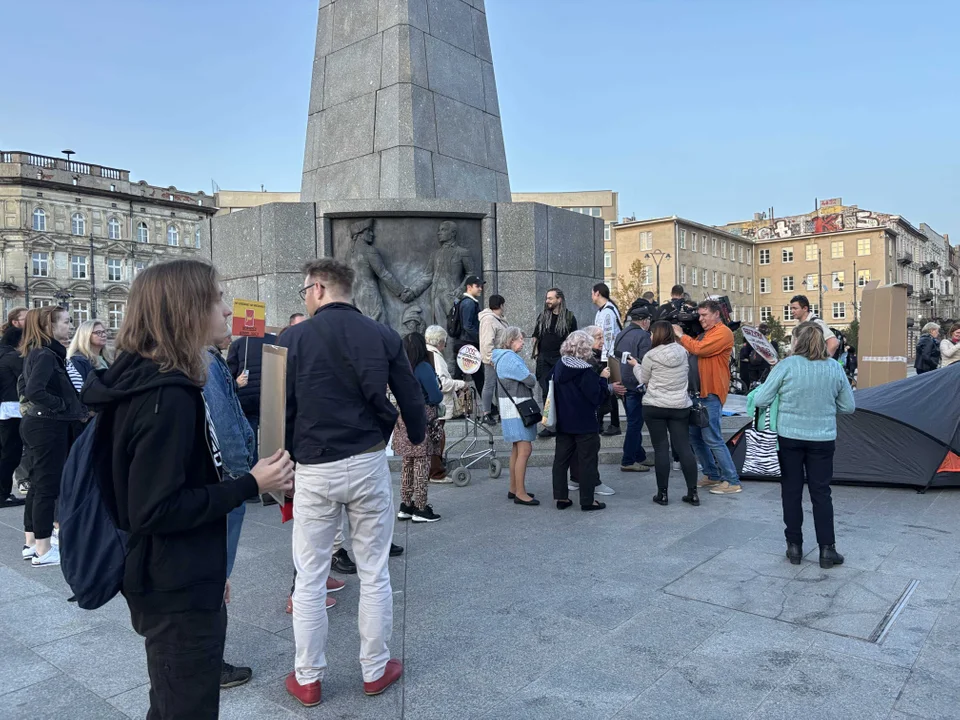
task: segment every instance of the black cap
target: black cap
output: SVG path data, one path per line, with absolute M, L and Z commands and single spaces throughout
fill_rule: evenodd
M 465 288 L 467 286 L 477 285 L 484 286 L 485 282 L 478 276 L 474 275 L 466 276 L 465 284 Z
M 649 306 L 634 306 L 628 313 L 628 318 L 631 320 L 642 320 L 652 318 L 652 313 Z

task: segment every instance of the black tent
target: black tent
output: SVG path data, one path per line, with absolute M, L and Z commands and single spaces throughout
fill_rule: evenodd
M 930 487 L 960 487 L 960 362 L 946 368 L 855 392 L 857 410 L 852 415 L 838 415 L 838 433 L 834 467 L 834 481 L 840 484 L 863 485 L 908 486 L 923 489 Z M 746 449 L 744 429 L 737 432 L 727 443 L 738 470 L 742 470 Z M 777 477 L 741 475 L 745 479 L 777 480 Z

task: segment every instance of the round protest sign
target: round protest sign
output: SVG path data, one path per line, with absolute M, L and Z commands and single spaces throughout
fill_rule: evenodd
M 755 351 L 768 363 L 772 366 L 778 362 L 779 358 L 777 353 L 771 344 L 760 331 L 752 327 L 742 324 L 741 328 L 744 338 Z
M 465 345 L 459 351 L 457 357 L 457 364 L 461 371 L 469 375 L 473 375 L 480 369 L 482 362 L 481 353 L 476 347 L 469 345 Z

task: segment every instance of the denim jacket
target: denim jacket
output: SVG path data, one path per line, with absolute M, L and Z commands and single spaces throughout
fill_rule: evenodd
M 209 354 L 208 375 L 203 391 L 220 446 L 224 470 L 231 477 L 235 478 L 249 472 L 254 464 L 255 452 L 255 436 L 244 415 L 237 396 L 232 376 L 226 363 L 218 351 L 211 349 Z

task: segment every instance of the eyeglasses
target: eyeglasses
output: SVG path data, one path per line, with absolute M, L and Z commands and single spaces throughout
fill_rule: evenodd
M 315 282 L 302 288 L 299 292 L 300 300 L 305 302 L 306 296 L 310 289 L 316 286 L 323 288 L 326 287 L 318 282 Z
M 104 330 L 100 330 L 98 331 L 92 331 L 92 333 L 90 334 L 106 337 L 108 333 Z

